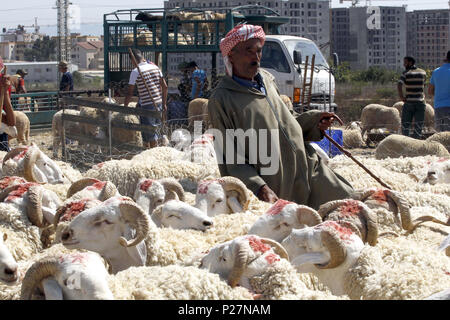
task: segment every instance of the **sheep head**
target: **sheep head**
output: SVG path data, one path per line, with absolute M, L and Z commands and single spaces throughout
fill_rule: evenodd
M 154 209 L 158 206 L 170 200 L 177 200 L 184 201 L 185 196 L 183 187 L 181 185 L 176 179 L 172 178 L 164 178 L 159 180 L 155 180 L 151 179 L 141 178 L 137 184 L 136 189 L 134 195 L 134 199 L 139 206 L 151 215 Z
M 373 246 L 376 245 L 378 236 L 378 229 L 377 218 L 374 212 L 366 205 L 361 201 L 350 199 L 346 199 L 340 200 L 331 201 L 320 206 L 318 213 L 324 220 L 330 220 L 344 222 L 346 223 L 348 227 L 354 229 L 354 232 L 358 234 L 365 243 L 368 243 Z
M 309 207 L 281 199 L 279 199 L 276 203 L 271 206 L 265 213 L 258 218 L 248 232 L 248 234 L 254 234 L 259 236 L 273 239 L 276 241 L 280 242 L 291 233 L 292 229 L 299 229 L 308 226 L 313 226 L 322 222 L 322 219 L 317 212 L 317 211 Z
M 438 183 L 450 183 L 450 160 L 448 159 L 443 158 L 432 164 L 428 169 L 426 178 L 423 181 L 423 183 L 430 183 L 428 184 L 434 185 Z
M 139 266 L 145 265 L 146 259 L 146 249 L 144 241 L 148 235 L 150 224 L 154 224 L 146 213 L 140 208 L 129 197 L 113 197 L 96 206 L 83 211 L 74 218 L 68 225 L 63 228 L 61 235 L 61 240 L 63 245 L 71 249 L 85 249 L 97 252 L 108 259 L 112 256 L 116 259 L 116 263 L 110 261 L 112 265 L 113 273 L 127 268 L 132 265 Z
M 175 200 L 171 200 L 159 206 L 153 211 L 151 217 L 152 219 L 158 227 L 170 227 L 174 229 L 192 229 L 204 231 L 210 228 L 213 224 L 212 218 L 202 211 L 181 201 Z
M 112 197 L 119 195 L 118 191 L 116 187 L 112 182 L 108 181 L 102 181 L 92 178 L 83 178 L 73 183 L 67 192 L 67 198 L 70 198 L 77 194 L 79 195 L 74 197 L 87 198 L 93 198 L 101 200 L 99 201 L 104 201 Z
M 240 284 L 250 289 L 248 279 L 253 276 L 262 274 L 269 267 L 274 263 L 282 258 L 289 260 L 289 257 L 285 249 L 276 241 L 252 235 L 248 235 L 239 237 L 211 248 L 207 254 L 202 259 L 200 267 L 207 269 L 213 273 L 217 273 L 223 279 L 227 279 L 230 286 L 233 287 Z
M 44 258 L 34 263 L 27 271 L 23 280 L 21 290 L 21 300 L 30 300 L 36 295 L 43 296 L 48 300 L 112 300 L 113 296 L 108 286 L 107 278 L 108 274 L 103 259 L 93 252 L 77 252 L 70 254 L 63 255 L 56 257 L 50 257 Z
M 19 276 L 18 267 L 17 263 L 11 253 L 7 246 L 4 244 L 7 239 L 7 233 L 0 231 L 0 281 L 7 283 L 12 283 L 18 280 Z
M 201 181 L 198 185 L 195 202 L 195 207 L 196 207 L 205 212 L 210 216 L 214 216 L 218 214 L 240 212 L 247 210 L 249 202 L 249 198 L 248 191 L 244 183 L 235 177 L 226 176 L 218 179 Z

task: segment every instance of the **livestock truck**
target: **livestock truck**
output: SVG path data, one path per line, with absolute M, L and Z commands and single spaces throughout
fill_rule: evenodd
M 334 101 L 334 79 L 326 60 L 314 42 L 302 37 L 281 34 L 280 26 L 289 22 L 289 17 L 284 17 L 267 7 L 256 5 L 248 5 L 231 8 L 208 8 L 142 9 L 134 9 L 120 10 L 104 15 L 104 70 L 105 88 L 124 89 L 133 66 L 128 54 L 129 47 L 143 51 L 144 57 L 158 64 L 167 80 L 172 81 L 168 74 L 168 67 L 178 61 L 168 57 L 175 53 L 211 54 L 211 81 L 213 88 L 217 79 L 217 57 L 220 52 L 220 40 L 235 26 L 240 23 L 246 23 L 263 26 L 266 36 L 266 41 L 262 53 L 261 66 L 274 75 L 281 93 L 290 97 L 297 112 L 312 109 L 336 111 L 337 107 Z M 315 54 L 315 63 L 310 103 L 301 105 L 301 95 L 306 72 L 306 84 L 310 79 L 311 69 L 305 70 L 306 56 L 310 61 Z M 248 12 L 257 12 L 257 14 L 248 14 Z

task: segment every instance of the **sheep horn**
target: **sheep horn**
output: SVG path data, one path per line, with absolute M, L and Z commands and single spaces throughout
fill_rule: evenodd
M 12 158 L 13 158 L 22 152 L 28 150 L 28 147 L 17 147 L 6 154 L 3 159 L 2 164 L 3 165 L 4 165 L 6 161 Z
M 41 281 L 47 277 L 55 275 L 60 270 L 60 266 L 57 259 L 54 257 L 46 258 L 34 263 L 27 271 L 22 282 L 21 291 L 21 300 L 30 300 L 36 287 L 39 286 Z
M 42 212 L 42 195 L 43 191 L 41 186 L 31 186 L 28 190 L 28 200 L 29 202 L 27 208 L 27 214 L 28 218 L 32 224 L 40 228 L 44 228 L 47 224 Z
M 66 197 L 69 198 L 73 196 L 76 193 L 84 189 L 85 187 L 90 186 L 98 182 L 99 182 L 99 180 L 92 178 L 83 178 L 73 183 L 68 190 L 67 193 Z
M 322 219 L 320 215 L 319 215 L 317 211 L 307 206 L 302 205 L 298 205 L 297 211 L 296 212 L 299 223 L 308 225 L 309 226 L 313 226 L 322 223 Z
M 104 187 L 103 187 L 99 196 L 99 200 L 102 201 L 104 201 L 116 195 L 117 191 L 117 189 L 115 185 L 112 182 L 108 181 L 107 181 Z
M 363 235 L 362 237 L 361 231 L 353 222 L 346 220 L 341 220 L 336 222 L 340 223 L 339 224 L 345 227 L 350 229 L 351 230 L 363 240 Z
M 119 204 L 120 211 L 122 216 L 136 231 L 136 235 L 135 239 L 128 241 L 122 236 L 119 241 L 122 246 L 127 247 L 135 246 L 146 238 L 149 231 L 149 218 L 147 214 L 131 200 L 127 200 Z
M 274 250 L 274 252 L 282 258 L 286 259 L 286 260 L 290 261 L 289 256 L 285 248 L 280 245 L 277 241 L 267 238 L 261 238 L 261 242 L 265 244 L 270 245 Z
M 247 247 L 245 242 L 238 242 L 236 245 L 236 252 L 233 267 L 228 278 L 228 282 L 231 287 L 233 288 L 239 283 L 240 279 L 244 272 L 248 261 L 249 251 L 248 247 Z
M 330 212 L 331 212 L 338 207 L 346 204 L 348 200 L 333 200 L 335 201 L 330 201 L 320 206 L 318 211 L 317 211 L 320 216 L 323 220 L 326 220 L 326 218 Z
M 156 207 L 151 214 L 151 218 L 154 223 L 155 223 L 157 227 L 161 227 L 162 225 L 162 211 L 163 205 L 160 205 Z
M 355 200 L 358 200 L 363 202 L 374 193 L 378 190 L 375 188 L 371 188 L 364 190 L 356 191 L 349 197 Z
M 245 184 L 240 180 L 237 178 L 231 176 L 227 176 L 219 179 L 219 180 L 223 187 L 226 193 L 227 194 L 232 191 L 236 191 L 238 194 L 238 199 L 240 204 L 242 205 L 243 211 L 247 211 L 248 207 L 250 201 Z
M 346 249 L 336 232 L 329 230 L 322 230 L 321 235 L 323 245 L 327 248 L 330 254 L 330 260 L 327 264 L 323 265 L 316 264 L 317 267 L 321 269 L 327 269 L 334 268 L 342 264 L 345 259 L 347 254 Z
M 176 180 L 172 178 L 163 178 L 165 179 L 160 179 L 159 181 L 163 186 L 165 190 L 166 194 L 165 200 L 164 201 L 172 200 L 176 199 L 174 195 L 174 193 L 176 193 L 180 201 L 184 201 L 185 199 L 185 193 L 183 188 L 180 183 Z
M 377 218 L 374 212 L 367 207 L 366 205 L 362 205 L 361 207 L 360 216 L 362 216 L 366 225 L 367 230 L 366 233 L 366 237 L 365 241 L 371 245 L 371 246 L 375 246 L 377 242 L 379 230 L 378 229 Z
M 394 201 L 397 207 L 400 214 L 402 228 L 406 230 L 410 230 L 413 226 L 411 220 L 411 215 L 409 209 L 408 203 L 406 201 L 403 196 L 402 196 L 398 193 L 394 191 L 390 190 L 389 193 L 390 198 Z
M 10 193 L 20 187 L 20 184 L 16 184 L 8 187 L 4 189 L 0 192 L 0 202 L 2 202 L 6 199 L 9 194 Z
M 34 173 L 33 168 L 38 157 L 40 157 L 40 150 L 39 150 L 35 148 L 31 148 L 25 155 L 24 160 L 24 176 L 27 181 L 35 182 L 39 182 L 36 177 Z
M 446 222 L 440 220 L 435 218 L 435 217 L 427 215 L 428 216 L 422 216 L 414 220 L 413 222 L 417 222 L 417 223 L 413 225 L 409 231 L 409 233 L 413 232 L 418 226 L 424 222 L 433 222 L 447 226 L 449 226 L 450 224 L 450 219 Z

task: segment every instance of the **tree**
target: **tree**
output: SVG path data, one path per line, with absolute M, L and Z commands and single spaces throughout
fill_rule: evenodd
M 42 40 L 38 38 L 34 43 L 32 49 L 25 49 L 24 54 L 26 61 L 52 61 L 56 60 L 56 50 L 57 44 L 56 39 L 52 39 L 48 36 L 44 36 Z

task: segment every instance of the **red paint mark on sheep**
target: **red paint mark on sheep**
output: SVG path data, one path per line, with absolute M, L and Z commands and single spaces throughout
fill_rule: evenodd
M 18 188 L 9 193 L 7 199 L 6 197 L 5 202 L 10 202 L 15 200 L 16 199 L 23 197 L 23 195 L 27 192 L 30 187 L 35 186 L 40 184 L 29 182 L 31 183 L 24 183 L 20 184 Z
M 270 264 L 272 264 L 278 261 L 280 261 L 280 257 L 277 255 L 273 253 L 270 253 L 265 256 L 266 261 Z
M 345 227 L 334 221 L 327 221 L 314 227 L 316 229 L 324 229 L 324 227 L 333 228 L 337 233 L 341 240 L 346 241 L 350 240 L 350 236 L 354 233 L 353 232 L 352 230 L 346 227 Z
M 246 237 L 249 242 L 249 244 L 253 251 L 257 252 L 261 252 L 263 253 L 271 249 L 272 248 L 268 245 L 262 242 L 261 239 L 257 238 L 253 236 Z
M 15 182 L 20 183 L 26 183 L 26 180 L 20 177 L 13 176 L 11 177 L 6 177 L 0 180 L 0 189 L 2 190 L 14 184 Z
M 450 272 L 449 272 L 444 269 L 442 269 L 446 275 L 450 275 Z
M 197 189 L 197 193 L 202 194 L 206 194 L 208 192 L 208 188 L 210 184 L 216 182 L 216 180 L 207 180 L 209 181 L 204 181 L 199 184 Z M 220 184 L 220 179 L 219 182 Z
M 147 192 L 147 191 L 152 185 L 154 180 L 148 179 L 144 180 L 140 185 L 140 190 L 141 190 L 145 192 Z
M 439 162 L 444 162 L 450 159 L 444 158 L 440 158 L 436 161 Z
M 106 184 L 106 180 L 105 182 L 101 181 L 99 181 L 90 186 L 85 189 L 92 191 L 93 190 L 101 190 Z
M 280 214 L 286 205 L 294 203 L 294 202 L 289 201 L 281 199 L 278 199 L 275 204 L 270 207 L 265 213 L 267 215 L 275 215 Z
M 29 147 L 27 148 L 23 151 L 21 152 L 12 159 L 16 160 L 19 160 L 25 157 L 25 156 L 28 151 Z
M 378 189 L 375 193 L 372 194 L 371 198 L 372 198 L 378 202 L 382 203 L 383 202 L 387 202 L 388 200 L 388 198 L 389 190 Z
M 63 221 L 70 221 L 83 211 L 85 210 L 85 205 L 86 207 L 87 200 L 79 200 L 81 201 L 72 202 L 67 205 L 65 212 L 63 215 L 60 220 Z
M 359 201 L 353 200 L 349 200 L 343 205 L 339 208 L 340 214 L 343 216 L 349 217 L 353 217 L 357 215 L 361 211 L 361 207 L 358 202 Z

